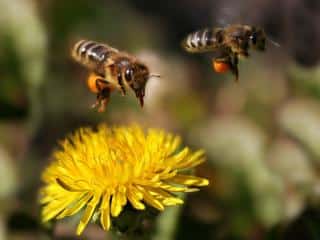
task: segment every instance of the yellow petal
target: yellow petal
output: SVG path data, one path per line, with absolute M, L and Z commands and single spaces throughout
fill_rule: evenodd
M 186 159 L 178 163 L 176 167 L 180 169 L 191 168 L 195 167 L 204 162 L 205 160 L 205 151 L 201 150 L 194 152 L 193 154 Z
M 126 205 L 127 201 L 126 192 L 126 188 L 123 186 L 119 186 L 118 190 L 119 192 L 119 197 L 120 201 L 119 199 L 121 206 L 122 206 Z
M 91 218 L 100 199 L 101 194 L 94 194 L 92 199 L 91 200 L 88 204 L 86 209 L 81 219 L 79 225 L 78 223 L 77 231 L 76 231 L 79 236 L 83 231 Z
M 170 179 L 168 179 L 168 181 L 179 184 L 183 185 L 192 186 L 206 186 L 210 183 L 209 182 L 207 179 L 194 176 L 179 174 L 177 174 L 177 175 Z
M 189 148 L 185 147 L 184 149 L 175 155 L 168 159 L 170 160 L 167 161 L 173 161 L 175 164 L 180 162 L 180 161 L 184 160 L 189 153 L 190 152 Z
M 47 203 L 52 201 L 53 200 L 54 200 L 51 195 L 44 195 L 44 196 L 40 198 L 40 204 L 44 204 L 43 205 Z
M 163 197 L 161 198 L 169 198 L 174 196 L 170 193 L 160 188 L 155 188 L 145 187 L 145 191 L 146 189 L 151 195 L 155 196 L 158 195 Z
M 159 210 L 159 211 L 163 211 L 164 209 L 164 207 L 160 201 L 156 199 L 149 193 L 141 187 L 141 188 L 138 189 L 143 193 L 143 197 L 146 203 L 147 203 L 151 206 Z
M 124 193 L 119 191 L 120 190 L 115 190 L 117 191 L 113 194 L 111 204 L 111 214 L 113 217 L 117 217 L 121 212 L 123 207 L 123 199 L 125 198 Z
M 73 188 L 75 187 L 71 184 L 69 184 L 64 181 L 60 178 L 56 178 L 56 183 L 64 189 L 64 190 L 72 192 L 77 192 L 81 191 L 80 192 L 84 190 L 82 189 L 81 189 Z
M 134 186 L 130 186 L 129 188 L 130 192 L 133 196 L 135 198 L 139 200 L 143 199 L 143 193 L 142 193 Z
M 130 202 L 135 209 L 139 210 L 143 210 L 145 209 L 145 205 L 140 201 L 143 197 L 143 194 L 139 195 L 135 194 L 133 190 L 132 192 L 132 188 L 129 188 L 127 192 L 127 196 Z M 137 197 L 140 196 L 141 196 L 141 198 Z
M 83 208 L 85 204 L 89 201 L 92 196 L 93 195 L 88 193 L 83 195 L 85 196 L 83 197 L 78 198 L 81 199 L 75 203 L 72 207 L 67 208 L 55 218 L 60 219 L 61 219 L 65 217 L 70 216 L 75 214 Z
M 165 180 L 166 179 L 171 178 L 177 174 L 177 170 L 172 170 L 171 166 L 169 171 L 162 172 L 160 175 L 161 180 Z
M 174 138 L 174 139 L 171 143 L 169 150 L 168 148 L 168 153 L 171 154 L 178 148 L 181 143 L 181 138 L 177 136 L 175 137 Z
M 198 190 L 197 188 L 192 188 L 176 186 L 171 185 L 167 183 L 162 182 L 160 186 L 163 189 L 170 192 L 194 192 Z
M 56 216 L 61 212 L 76 199 L 72 196 L 65 196 L 67 197 L 63 200 L 65 201 L 57 200 L 52 201 L 43 208 L 42 213 L 42 221 L 44 222 L 48 221 Z
M 163 204 L 167 206 L 172 206 L 180 204 L 182 204 L 185 202 L 181 199 L 172 197 L 171 198 L 167 198 L 162 201 Z
M 111 224 L 110 217 L 110 194 L 108 194 L 106 193 L 103 198 L 101 206 L 101 210 L 99 211 L 101 212 L 100 221 L 104 230 L 109 230 Z
M 146 190 L 162 202 L 162 204 L 167 206 L 171 206 L 184 203 L 182 202 L 184 201 L 174 196 L 170 193 L 166 191 L 159 188 L 147 188 Z

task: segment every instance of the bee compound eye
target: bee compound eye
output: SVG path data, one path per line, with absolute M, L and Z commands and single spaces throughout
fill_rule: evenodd
M 253 44 L 256 45 L 257 43 L 257 35 L 254 31 L 254 34 L 253 32 L 250 38 Z
M 133 69 L 131 68 L 127 68 L 129 69 L 126 69 L 125 73 L 125 77 L 128 82 L 130 82 L 133 78 Z

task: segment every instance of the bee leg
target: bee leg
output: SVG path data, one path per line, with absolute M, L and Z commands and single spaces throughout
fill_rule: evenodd
M 99 76 L 94 73 L 91 73 L 88 80 L 88 85 L 91 90 L 96 93 L 96 102 L 93 104 L 92 104 L 91 108 L 97 108 L 95 107 L 99 106 L 100 102 L 102 87 L 101 82 L 103 79 Z
M 97 80 L 96 78 L 96 87 L 98 91 L 97 96 L 96 102 L 92 105 L 92 108 L 96 108 L 99 107 L 98 110 L 99 112 L 103 112 L 104 111 L 108 101 L 109 101 L 111 89 L 108 81 L 102 78 L 98 78 Z
M 105 109 L 109 101 L 110 97 L 111 89 L 109 88 L 105 88 L 101 91 L 101 95 L 100 102 L 99 100 L 100 105 L 98 109 L 98 112 L 102 112 L 106 110 Z
M 96 102 L 90 106 L 92 107 L 90 108 L 97 108 L 100 104 L 100 94 L 98 93 L 96 98 Z
M 231 71 L 232 73 L 235 77 L 235 81 L 238 82 L 239 80 L 239 75 L 238 66 L 236 65 L 232 66 L 231 67 Z
M 118 74 L 118 82 L 120 86 L 120 90 L 123 97 L 124 96 L 126 95 L 126 90 L 123 82 L 122 75 L 120 74 Z
M 124 86 L 121 85 L 121 95 L 124 96 L 126 95 L 126 91 L 124 87 Z
M 100 92 L 105 88 L 110 88 L 110 83 L 106 80 L 102 78 L 98 78 L 96 81 L 96 86 L 99 92 Z
M 103 112 L 105 109 L 109 101 L 110 97 L 111 89 L 109 88 L 103 88 L 97 95 L 97 99 L 95 103 L 95 104 L 92 105 L 92 108 L 98 108 L 98 112 Z
M 239 81 L 239 77 L 238 62 L 238 58 L 239 58 L 237 54 L 231 54 L 233 55 L 229 56 L 230 66 L 231 73 L 235 76 L 235 81 L 237 82 Z

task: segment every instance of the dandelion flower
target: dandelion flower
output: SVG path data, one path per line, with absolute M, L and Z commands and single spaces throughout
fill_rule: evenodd
M 77 235 L 81 234 L 90 220 L 94 215 L 99 217 L 101 225 L 105 230 L 109 230 L 111 223 L 111 217 L 118 217 L 125 205 L 130 204 L 134 209 L 144 210 L 147 205 L 162 211 L 166 207 L 181 204 L 184 202 L 173 194 L 177 192 L 189 192 L 197 190 L 197 187 L 208 185 L 208 180 L 188 174 L 189 170 L 198 165 L 204 161 L 204 154 L 202 150 L 193 152 L 187 147 L 180 149 L 180 137 L 155 129 L 149 129 L 146 134 L 139 126 L 109 128 L 105 125 L 100 125 L 96 131 L 89 128 L 82 128 L 61 143 L 61 149 L 56 151 L 53 156 L 54 160 L 48 168 L 43 173 L 42 179 L 45 184 L 41 190 L 42 220 L 61 219 L 75 214 L 84 209 L 80 222 L 77 228 Z

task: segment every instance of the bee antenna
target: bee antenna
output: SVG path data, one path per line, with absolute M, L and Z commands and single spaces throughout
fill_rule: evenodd
M 150 78 L 154 77 L 159 78 L 161 78 L 161 75 L 159 74 L 150 74 L 149 77 Z
M 268 37 L 267 40 L 272 44 L 277 47 L 280 47 L 280 44 L 277 42 Z

